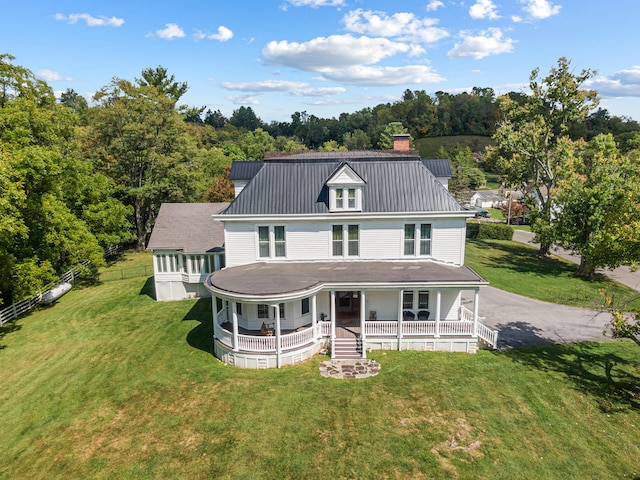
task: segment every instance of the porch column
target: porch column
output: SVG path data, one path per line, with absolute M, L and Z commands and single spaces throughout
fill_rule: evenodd
M 362 354 L 362 358 L 366 358 L 366 349 L 365 328 L 365 320 L 366 322 L 365 309 L 366 299 L 364 290 L 360 290 L 360 312 L 361 334 Z
M 439 338 L 440 336 L 440 327 L 441 305 L 441 290 L 439 289 L 437 290 L 436 291 L 436 302 L 435 323 L 434 338 Z
M 335 291 L 331 290 L 330 293 L 330 310 L 331 332 L 331 359 L 335 358 L 335 350 L 336 328 L 336 311 L 335 304 L 336 298 Z
M 233 351 L 239 351 L 238 340 L 238 319 L 237 308 L 237 304 L 235 301 L 231 303 L 232 310 L 233 340 Z
M 397 334 L 398 342 L 398 350 L 401 351 L 402 332 L 403 326 L 403 296 L 404 290 L 401 289 L 399 292 L 398 305 L 398 330 Z
M 315 338 L 319 338 L 320 336 L 318 331 L 317 333 L 317 298 L 314 294 L 311 298 L 311 309 L 312 325 L 312 329 L 314 337 Z
M 473 331 L 472 333 L 473 337 L 477 337 L 477 333 L 478 329 L 477 325 L 478 323 L 478 319 L 479 297 L 479 289 L 476 288 L 474 292 L 474 297 L 473 318 Z
M 212 310 L 213 332 L 213 338 L 216 339 L 216 334 L 215 334 L 218 323 L 217 301 L 217 297 L 213 294 L 211 298 L 212 302 Z
M 280 312 L 280 308 L 279 304 L 274 304 L 275 316 L 275 322 L 276 350 L 277 364 L 277 368 L 281 368 L 281 329 Z

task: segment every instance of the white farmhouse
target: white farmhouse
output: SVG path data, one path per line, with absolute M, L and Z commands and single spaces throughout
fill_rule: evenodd
M 231 169 L 238 196 L 227 207 L 213 203 L 208 224 L 201 215 L 190 221 L 187 203 L 179 207 L 163 205 L 148 247 L 154 251 L 157 300 L 184 298 L 190 294 L 204 296 L 198 281 L 213 298 L 214 354 L 224 362 L 250 368 L 266 368 L 297 363 L 325 350 L 334 358 L 363 358 L 370 349 L 400 349 L 475 352 L 480 340 L 494 347 L 497 333 L 489 330 L 478 316 L 479 290 L 488 283 L 464 263 L 466 219 L 474 214 L 461 207 L 442 184 L 448 175 L 438 160 L 440 182 L 415 151 L 369 151 L 365 152 L 312 152 L 269 159 L 262 162 L 240 162 Z M 180 238 L 191 235 L 188 224 L 195 230 L 212 229 L 207 241 L 188 247 Z M 462 305 L 461 292 L 472 291 L 474 300 L 471 310 Z M 181 226 L 166 224 L 182 217 Z M 206 207 L 196 206 L 198 215 L 204 214 Z

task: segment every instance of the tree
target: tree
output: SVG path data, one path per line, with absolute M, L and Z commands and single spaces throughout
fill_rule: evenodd
M 403 126 L 401 122 L 390 122 L 384 129 L 380 136 L 378 143 L 378 148 L 385 150 L 389 150 L 393 149 L 393 135 L 398 134 L 404 134 L 408 133 L 407 128 Z M 410 137 L 410 144 L 413 145 L 413 139 L 414 138 Z
M 319 151 L 345 151 L 348 149 L 344 146 L 339 145 L 337 141 L 333 140 L 329 140 L 329 141 L 324 142 L 320 148 L 319 147 Z
M 247 107 L 241 106 L 240 108 L 233 111 L 229 121 L 230 124 L 238 128 L 247 130 L 252 131 L 262 126 L 263 122 L 257 116 L 251 107 Z
M 365 150 L 371 148 L 371 141 L 368 135 L 363 130 L 357 129 L 352 132 L 348 132 L 343 135 L 343 145 L 349 150 Z
M 202 199 L 208 202 L 229 202 L 233 200 L 235 193 L 234 185 L 230 178 L 231 165 L 228 165 L 221 174 L 214 177 L 212 184 L 204 194 Z
M 229 120 L 223 115 L 219 109 L 213 112 L 211 110 L 207 110 L 206 115 L 205 113 L 204 123 L 211 126 L 215 128 L 223 128 L 227 124 Z
M 88 104 L 87 100 L 72 89 L 68 89 L 60 95 L 59 103 L 68 107 L 76 114 L 81 117 L 88 109 Z
M 136 78 L 136 83 L 141 87 L 153 87 L 157 89 L 159 93 L 173 100 L 174 104 L 185 94 L 189 87 L 188 82 L 177 82 L 174 75 L 169 76 L 167 69 L 161 66 L 154 68 L 146 68 L 141 72 L 142 78 Z
M 137 86 L 125 80 L 115 78 L 110 84 L 99 91 L 94 98 L 99 104 L 91 109 L 91 115 L 88 151 L 92 152 L 99 170 L 116 183 L 121 201 L 132 208 L 137 241 L 137 249 L 143 250 L 161 202 L 189 202 L 200 197 L 205 186 L 198 173 L 200 156 L 194 138 L 187 133 L 187 127 L 181 116 L 174 108 L 174 98 L 166 96 L 151 86 Z
M 500 98 L 501 119 L 494 137 L 501 158 L 497 166 L 511 184 L 519 184 L 523 190 L 530 181 L 536 202 L 531 205 L 533 222 L 532 229 L 541 245 L 538 255 L 546 255 L 555 239 L 552 224 L 553 197 L 556 193 L 558 182 L 565 175 L 576 147 L 568 134 L 569 127 L 574 123 L 585 119 L 591 109 L 598 105 L 597 92 L 583 88 L 585 83 L 596 74 L 590 70 L 583 70 L 577 76 L 570 71 L 570 62 L 565 58 L 561 58 L 547 76 L 541 78 L 537 68 L 531 73 L 529 85 L 532 93 L 521 104 L 506 96 Z
M 604 306 L 611 316 L 610 320 L 605 329 L 604 333 L 610 332 L 613 338 L 625 338 L 630 339 L 640 347 L 640 311 L 626 312 L 614 305 L 614 300 L 612 296 L 602 290 L 604 297 Z
M 581 260 L 578 274 L 584 276 L 593 276 L 596 268 L 615 268 L 624 264 L 633 264 L 640 261 L 640 165 L 632 155 L 622 156 L 617 148 L 613 136 L 609 134 L 596 136 L 583 151 L 574 160 L 574 166 L 571 173 L 558 182 L 558 192 L 554 199 L 554 223 L 555 235 L 563 247 L 580 254 Z

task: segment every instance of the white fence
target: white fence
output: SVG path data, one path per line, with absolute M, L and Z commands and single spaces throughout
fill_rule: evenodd
M 19 317 L 32 309 L 42 301 L 43 296 L 60 283 L 71 282 L 81 274 L 83 268 L 89 266 L 90 262 L 85 261 L 65 272 L 60 277 L 60 281 L 55 283 L 50 284 L 44 287 L 43 291 L 30 298 L 13 304 L 1 310 L 0 311 L 0 326 Z M 121 247 L 116 245 L 110 247 L 105 250 L 104 256 L 107 257 L 117 252 Z

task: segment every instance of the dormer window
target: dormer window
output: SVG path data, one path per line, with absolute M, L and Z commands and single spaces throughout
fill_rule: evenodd
M 363 188 L 365 181 L 355 172 L 351 166 L 347 164 L 342 164 L 334 173 L 326 183 L 329 190 L 329 209 L 331 212 L 352 211 L 362 211 L 363 195 Z

